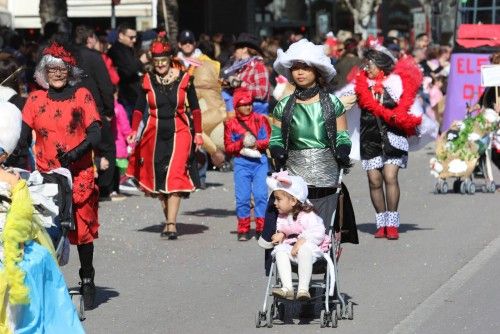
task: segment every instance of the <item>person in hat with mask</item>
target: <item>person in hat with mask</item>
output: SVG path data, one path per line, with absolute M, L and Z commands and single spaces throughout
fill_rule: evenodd
M 94 241 L 98 236 L 98 201 L 99 191 L 94 179 L 92 152 L 100 142 L 101 134 L 101 120 L 93 97 L 89 90 L 78 85 L 81 80 L 82 72 L 78 67 L 75 57 L 63 46 L 54 42 L 44 49 L 42 57 L 35 70 L 35 79 L 43 89 L 31 92 L 23 109 L 23 127 L 21 135 L 20 144 L 28 146 L 28 136 L 34 130 L 36 135 L 35 150 L 36 168 L 41 172 L 49 172 L 60 167 L 68 168 L 73 178 L 73 207 L 76 229 L 68 233 L 70 242 L 77 245 L 81 267 L 79 272 L 82 282 L 80 288 L 86 308 L 93 308 L 95 293 L 93 258 L 94 250 Z
M 134 177 L 143 191 L 148 195 L 159 198 L 162 202 L 166 221 L 165 227 L 159 236 L 166 239 L 174 240 L 178 237 L 176 222 L 181 199 L 187 196 L 196 189 L 186 167 L 193 143 L 198 150 L 203 144 L 201 121 L 201 112 L 191 76 L 172 65 L 173 48 L 165 39 L 165 33 L 160 33 L 157 39 L 151 44 L 150 51 L 154 70 L 145 74 L 142 83 L 142 90 L 135 108 L 132 123 L 133 132 L 129 137 L 129 142 L 138 137 L 138 142 L 129 160 L 129 165 L 126 173 L 127 177 Z M 192 118 L 187 114 L 186 105 L 189 106 Z M 137 135 L 141 122 L 143 130 Z M 190 130 L 193 122 L 194 136 Z
M 270 89 L 269 75 L 264 62 L 260 45 L 260 40 L 254 35 L 247 33 L 241 33 L 238 37 L 234 44 L 234 63 L 223 71 L 224 84 L 226 88 L 223 94 L 228 111 L 232 110 L 232 93 L 234 89 L 240 87 L 245 88 L 251 92 L 254 100 L 253 105 L 254 112 L 261 114 L 268 115 L 269 111 L 269 105 L 268 100 Z

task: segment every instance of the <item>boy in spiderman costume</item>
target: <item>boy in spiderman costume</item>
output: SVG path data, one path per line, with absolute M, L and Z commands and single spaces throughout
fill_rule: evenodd
M 236 211 L 238 222 L 238 241 L 245 241 L 249 240 L 250 220 L 250 204 L 252 193 L 254 200 L 255 225 L 256 238 L 260 238 L 264 225 L 264 219 L 267 202 L 267 189 L 266 180 L 268 169 L 268 160 L 265 152 L 268 147 L 271 130 L 268 120 L 265 116 L 255 113 L 252 108 L 253 98 L 251 92 L 244 88 L 235 89 L 233 97 L 234 108 L 236 112 L 236 117 L 230 119 L 225 123 L 224 140 L 226 154 L 234 156 L 234 177 L 236 204 Z

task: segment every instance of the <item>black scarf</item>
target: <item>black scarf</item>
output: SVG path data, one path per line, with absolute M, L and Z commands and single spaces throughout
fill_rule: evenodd
M 63 87 L 58 89 L 51 87 L 49 87 L 48 92 L 48 96 L 51 100 L 60 101 L 66 100 L 74 96 L 75 91 L 76 93 L 77 87 L 68 84 Z
M 307 100 L 315 96 L 319 93 L 319 98 L 322 111 L 322 115 L 324 120 L 327 133 L 333 155 L 336 156 L 336 135 L 337 131 L 336 122 L 336 116 L 335 109 L 328 92 L 320 87 L 318 84 L 313 87 L 304 89 L 297 87 L 293 94 L 289 99 L 285 105 L 281 124 L 282 136 L 285 150 L 288 151 L 289 143 L 289 137 L 291 121 L 292 119 L 295 106 L 297 99 L 303 101 Z

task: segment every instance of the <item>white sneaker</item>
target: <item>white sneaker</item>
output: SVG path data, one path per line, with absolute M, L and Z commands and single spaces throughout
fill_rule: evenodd
M 309 291 L 305 290 L 299 290 L 297 293 L 296 299 L 300 301 L 306 301 L 310 299 L 311 297 Z
M 272 291 L 272 295 L 276 297 L 285 299 L 289 300 L 293 300 L 294 298 L 294 293 L 293 289 L 289 289 L 284 287 L 280 288 L 274 288 Z
M 140 191 L 136 186 L 132 180 L 132 179 L 129 178 L 119 185 L 119 189 L 120 191 L 131 192 L 138 192 Z

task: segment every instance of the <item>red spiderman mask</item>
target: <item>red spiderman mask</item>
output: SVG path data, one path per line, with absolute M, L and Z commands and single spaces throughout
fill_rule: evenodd
M 233 96 L 233 103 L 235 108 L 236 108 L 243 105 L 251 105 L 253 101 L 253 97 L 251 92 L 246 89 L 242 88 L 235 90 Z

